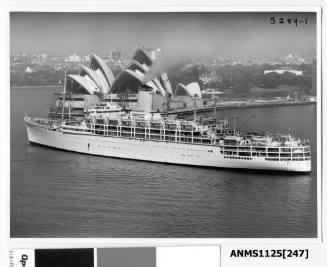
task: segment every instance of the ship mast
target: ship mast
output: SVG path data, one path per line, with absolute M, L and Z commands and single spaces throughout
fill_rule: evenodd
M 70 102 L 68 106 L 69 110 L 69 122 L 71 118 L 71 105 Z
M 255 115 L 252 115 L 252 131 L 254 134 L 255 130 Z
M 236 134 L 236 119 L 237 119 L 236 115 L 233 115 L 233 125 L 234 123 L 233 131 L 234 137 Z
M 65 101 L 66 89 L 67 71 L 66 69 L 65 72 L 64 87 L 63 97 L 62 106 L 62 119 L 64 119 L 64 109 Z
M 214 118 L 216 118 L 216 108 L 217 102 L 216 104 L 217 100 L 215 97 L 214 110 Z
M 194 109 L 193 114 L 193 121 L 195 122 L 197 117 L 196 113 L 196 109 Z

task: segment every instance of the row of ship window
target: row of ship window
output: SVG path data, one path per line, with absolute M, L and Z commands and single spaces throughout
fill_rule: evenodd
M 270 161 L 306 161 L 311 159 L 309 158 L 279 158 L 281 159 L 275 158 L 265 158 L 265 160 Z
M 240 151 L 248 152 L 252 150 L 252 151 L 259 152 L 266 152 L 266 147 L 244 147 L 240 146 L 228 147 L 224 146 L 221 148 L 224 148 L 224 151 L 229 152 L 227 151 L 232 152 L 237 150 Z M 301 147 L 291 148 L 287 148 L 281 147 L 280 150 L 281 152 L 285 152 L 285 153 L 294 151 L 293 152 L 299 151 L 300 154 L 302 150 L 303 152 L 303 148 Z M 267 148 L 268 152 L 279 152 L 279 148 L 273 148 L 269 147 Z M 306 152 L 310 152 L 310 150 L 308 147 L 304 147 L 304 151 Z
M 292 158 L 294 159 L 288 158 L 280 158 L 282 159 L 274 158 L 265 158 L 266 161 L 305 161 L 310 159 L 308 158 Z M 228 156 L 224 156 L 224 158 L 231 159 L 238 159 L 247 160 L 251 160 L 254 158 L 248 157 L 244 157 Z
M 109 127 L 106 129 L 103 127 L 94 127 L 95 131 L 98 131 L 101 135 L 101 132 L 111 131 L 114 132 L 119 132 L 134 133 L 132 132 L 139 133 L 143 133 L 147 132 L 152 134 L 156 134 L 160 135 L 165 134 L 175 135 L 175 134 L 179 135 L 190 136 L 197 136 L 201 135 L 199 131 L 189 131 L 179 130 L 181 131 L 176 130 L 172 130 L 168 129 L 164 130 L 148 128 L 137 128 L 139 127 L 132 128 L 120 127 L 122 128 L 113 127 Z M 78 131 L 78 128 L 72 128 L 77 131 Z M 90 130 L 87 131 L 91 131 L 91 128 Z
M 311 153 L 309 152 L 308 152 L 302 153 L 304 152 L 298 153 L 286 153 L 280 152 L 282 153 L 261 152 L 263 153 L 252 152 L 252 155 L 251 154 L 251 152 L 246 152 L 228 151 L 222 151 L 221 149 L 220 153 L 226 155 L 232 155 L 247 156 L 257 156 L 266 157 L 267 155 L 270 157 L 301 157 L 305 156 L 309 157 Z
M 104 130 L 106 129 L 114 131 L 126 131 L 130 132 L 137 131 L 142 132 L 148 131 L 157 132 L 159 133 L 164 131 L 167 132 L 179 133 L 180 132 L 187 134 L 197 133 L 200 132 L 196 130 L 178 129 L 172 129 L 168 128 L 162 129 L 154 128 L 136 127 L 115 127 L 111 126 L 105 127 L 101 127 L 97 126 L 99 127 L 94 127 L 95 129 Z
M 167 135 L 169 134 L 171 135 L 175 135 L 175 134 L 179 135 L 179 132 L 177 131 L 165 130 L 167 131 L 162 132 L 159 130 L 155 130 L 145 131 L 145 129 L 143 128 L 135 128 L 135 131 L 129 131 L 131 130 L 126 131 L 126 129 L 119 130 L 110 128 L 106 129 L 108 130 L 101 128 L 96 128 L 93 130 L 99 133 L 105 133 L 106 131 L 114 133 L 118 132 L 131 133 L 135 132 L 136 133 L 143 133 L 148 132 L 146 133 L 161 135 L 164 133 Z M 64 130 L 68 130 L 75 131 L 80 132 L 78 131 L 88 132 L 92 132 L 92 130 L 91 129 L 87 129 L 71 127 L 63 127 Z M 185 132 L 181 131 L 181 135 L 190 136 L 192 136 L 192 134 L 189 132 Z M 193 131 L 193 136 L 199 136 L 200 134 L 200 132 L 194 132 Z
M 247 160 L 251 160 L 254 158 L 246 157 L 238 157 L 234 156 L 236 157 L 232 156 L 224 156 L 224 158 L 233 159 L 238 159 Z
M 147 128 L 164 129 L 177 130 L 177 125 L 175 124 L 165 124 L 165 127 L 162 126 L 164 125 L 157 123 L 151 124 L 150 127 L 144 122 L 140 122 L 135 125 L 132 126 L 130 122 L 122 122 L 122 124 L 120 126 L 117 121 L 107 124 L 97 123 L 92 124 L 96 127 L 112 127 L 119 128 L 117 127 L 139 128 L 137 127 L 143 128 Z M 193 126 L 191 125 L 181 125 L 181 130 L 190 131 L 194 130 L 193 129 Z

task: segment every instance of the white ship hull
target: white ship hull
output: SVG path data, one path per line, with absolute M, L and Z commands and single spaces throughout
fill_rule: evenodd
M 104 156 L 157 162 L 188 165 L 229 168 L 239 168 L 248 169 L 305 172 L 311 171 L 311 161 L 267 161 L 262 157 L 252 157 L 252 160 L 234 159 L 224 158 L 219 146 L 204 145 L 196 144 L 188 144 L 160 141 L 145 140 L 113 137 L 84 134 L 75 134 L 63 133 L 59 131 L 53 131 L 35 124 L 27 122 L 26 124 L 29 142 L 65 150 L 87 154 Z

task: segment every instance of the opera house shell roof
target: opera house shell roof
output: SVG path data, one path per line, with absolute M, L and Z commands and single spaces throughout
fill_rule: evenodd
M 116 78 L 107 63 L 99 56 L 92 53 L 89 67 L 83 66 L 79 75 L 70 74 L 68 76 L 72 84 L 72 88 L 79 91 L 79 93 L 92 94 L 96 94 L 125 93 L 125 92 L 132 93 L 137 93 L 139 88 L 143 85 L 152 88 L 153 91 L 158 93 L 165 97 L 170 94 L 172 96 L 172 89 L 166 73 L 155 75 L 151 72 L 151 68 L 153 65 L 153 61 L 149 56 L 142 48 L 138 48 L 133 53 L 130 61 L 127 65 L 125 69 L 120 72 Z
M 193 82 L 185 86 L 184 84 L 179 83 L 175 91 L 175 95 L 185 95 L 189 96 L 194 97 L 196 96 L 201 98 L 202 96 L 200 87 L 198 83 L 197 82 Z

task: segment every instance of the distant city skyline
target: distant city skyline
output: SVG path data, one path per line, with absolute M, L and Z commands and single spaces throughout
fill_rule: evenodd
M 300 54 L 286 54 L 282 55 L 279 55 L 259 57 L 254 57 L 250 58 L 246 56 L 241 57 L 229 56 L 223 57 L 225 56 L 218 56 L 211 58 L 215 60 L 223 59 L 228 60 L 228 59 L 233 60 L 231 59 L 238 60 L 248 60 L 250 61 L 258 59 L 283 59 L 291 57 L 298 58 L 307 58 L 314 59 L 315 55 L 304 56 Z M 73 56 L 84 57 L 89 57 L 93 52 L 79 53 L 73 52 L 72 52 L 68 54 L 58 55 L 43 53 L 44 52 L 36 53 L 28 53 L 20 52 L 18 53 L 12 53 L 9 55 L 14 57 L 18 56 L 39 57 L 43 56 L 49 58 L 67 59 L 68 58 Z M 105 58 L 110 57 L 110 52 L 114 50 L 114 49 L 107 51 L 103 53 L 98 53 L 94 52 L 95 53 Z M 129 51 L 118 50 L 118 51 L 122 52 L 122 56 L 126 55 L 127 54 L 132 54 L 132 52 L 136 50 L 136 48 Z
M 162 49 L 165 59 L 169 61 L 174 61 L 204 57 L 212 57 L 259 58 L 284 56 L 288 54 L 296 54 L 305 57 L 316 57 L 316 22 L 315 13 L 255 13 L 251 12 L 207 13 L 56 13 L 12 12 L 10 16 L 10 54 L 39 54 L 43 53 L 53 56 L 66 56 L 73 53 L 84 55 L 94 52 L 103 55 L 117 47 L 124 52 L 131 52 L 138 46 L 143 46 Z M 307 24 L 302 23 L 297 26 L 287 23 L 286 18 L 297 18 L 301 20 L 307 19 Z M 273 16 L 277 20 L 281 17 L 285 19 L 285 24 L 270 24 L 270 20 Z

